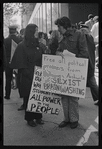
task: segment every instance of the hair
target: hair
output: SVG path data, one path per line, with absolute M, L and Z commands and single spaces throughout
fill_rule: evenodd
M 51 34 L 52 35 L 51 38 L 52 40 L 53 38 L 59 40 L 59 31 L 57 30 L 53 30 Z
M 24 37 L 24 39 L 26 46 L 32 47 L 33 46 L 39 46 L 39 44 L 37 43 L 39 43 L 37 38 L 34 37 L 34 33 L 35 33 L 37 27 L 39 27 L 35 24 L 28 24 L 26 27 Z
M 67 30 L 67 28 L 70 28 L 71 26 L 71 22 L 69 18 L 65 16 L 60 18 L 59 18 L 55 21 L 55 25 L 59 25 L 64 27 L 63 28 Z
M 98 22 L 99 21 L 99 17 L 97 16 L 96 15 L 93 19 L 93 20 Z
M 25 29 L 26 28 L 24 28 L 20 30 L 20 34 L 23 35 L 24 35 Z
M 93 14 L 89 14 L 88 17 L 88 19 L 94 18 Z
M 50 36 L 52 32 L 52 31 L 51 29 L 49 32 Z
M 39 40 L 41 38 L 43 37 L 41 36 L 45 34 L 43 32 L 39 32 L 38 35 Z

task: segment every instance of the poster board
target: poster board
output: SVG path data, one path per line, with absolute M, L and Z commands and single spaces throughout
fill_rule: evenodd
M 62 105 L 61 104 L 61 97 L 54 94 L 49 93 L 44 91 L 41 91 L 42 74 L 42 68 L 37 66 L 35 66 L 34 75 L 31 89 L 29 98 L 27 107 L 26 111 L 40 113 L 42 113 L 58 115 Z
M 61 56 L 53 55 L 49 55 L 43 54 L 42 61 L 42 79 L 41 90 L 43 91 L 52 92 L 58 94 L 67 95 L 76 97 L 85 98 L 86 87 L 87 73 L 88 63 L 88 59 L 72 57 L 67 56 L 63 59 Z

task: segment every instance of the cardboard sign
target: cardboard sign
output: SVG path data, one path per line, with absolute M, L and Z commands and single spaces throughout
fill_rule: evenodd
M 61 108 L 61 97 L 47 92 L 41 91 L 42 74 L 42 70 L 41 67 L 39 67 L 35 66 L 34 76 L 33 80 L 30 94 L 28 102 L 27 109 L 26 111 L 40 113 L 45 113 L 58 115 Z
M 67 95 L 76 97 L 85 98 L 86 86 L 87 75 L 88 59 L 79 58 L 66 56 L 63 60 L 61 56 L 53 55 L 45 55 L 44 53 L 42 61 L 42 79 L 41 90 L 49 92 L 52 92 L 58 94 Z
M 11 61 L 13 56 L 16 48 L 18 44 L 13 40 L 12 39 L 11 48 L 11 54 L 10 63 Z

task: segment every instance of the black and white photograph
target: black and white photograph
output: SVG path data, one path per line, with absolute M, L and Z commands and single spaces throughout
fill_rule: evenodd
M 3 146 L 99 146 L 99 4 L 97 3 L 24 3 L 3 3 Z

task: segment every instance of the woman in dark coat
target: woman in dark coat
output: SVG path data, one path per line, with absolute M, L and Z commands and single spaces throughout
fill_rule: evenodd
M 25 109 L 25 119 L 29 125 L 33 127 L 36 126 L 37 123 L 42 124 L 43 124 L 42 118 L 42 114 L 41 113 L 37 113 L 27 112 L 26 110 L 29 96 L 32 83 L 34 71 L 34 66 L 40 66 L 41 68 L 42 62 L 42 54 L 44 54 L 44 48 L 43 50 L 40 42 L 39 44 L 38 37 L 38 27 L 34 24 L 28 24 L 25 30 L 24 40 L 19 44 L 18 45 L 15 52 L 11 63 L 11 67 L 15 69 L 20 69 L 22 72 L 22 96 L 24 97 Z M 35 118 L 36 122 L 33 121 Z

